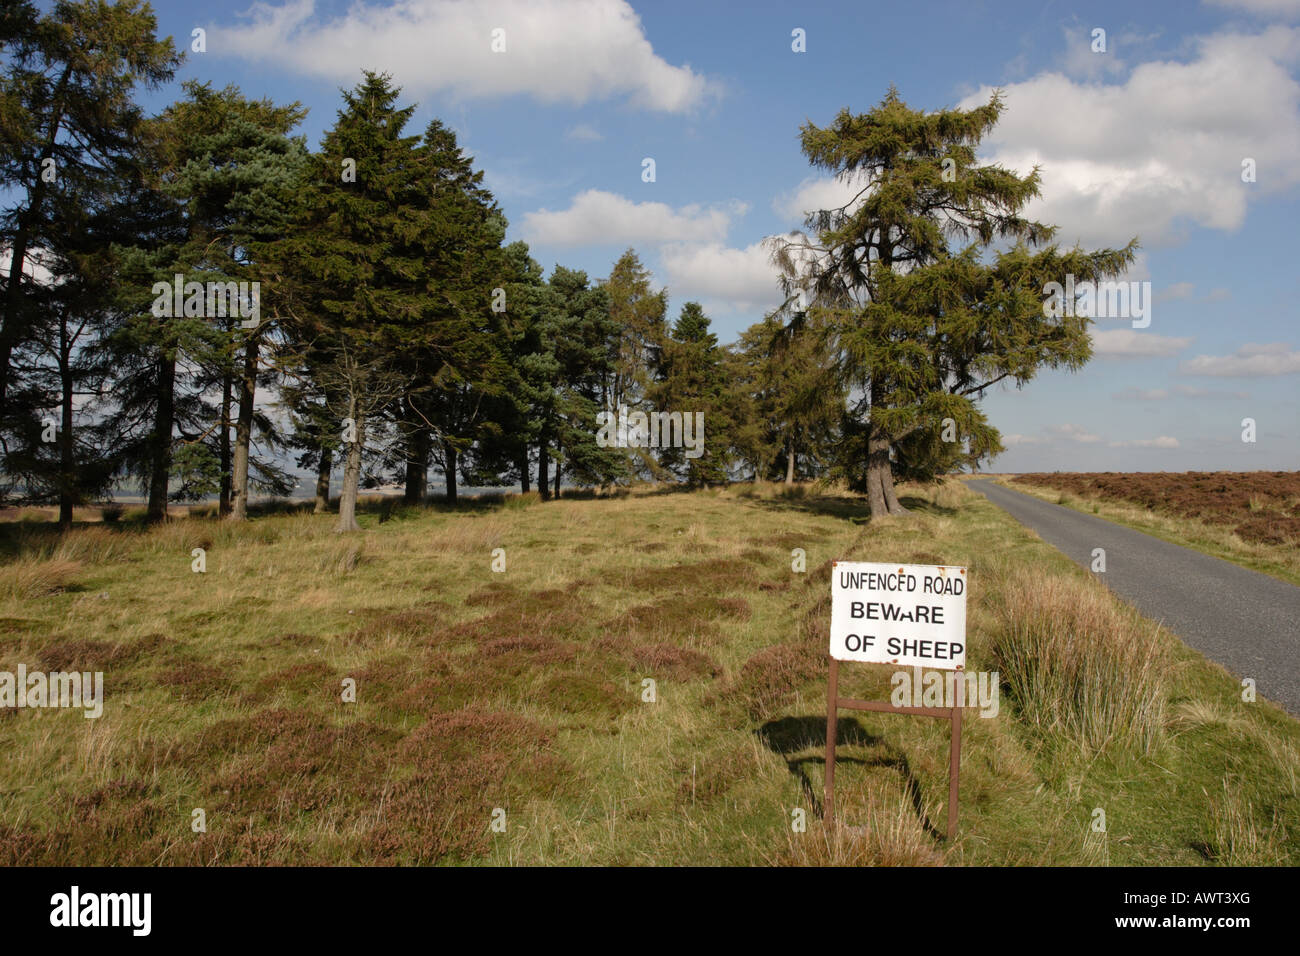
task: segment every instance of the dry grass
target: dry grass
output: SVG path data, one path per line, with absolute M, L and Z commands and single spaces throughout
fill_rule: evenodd
M 943 859 L 931 834 L 924 829 L 913 809 L 901 794 L 878 795 L 871 792 L 864 807 L 857 808 L 853 818 L 864 822 L 852 825 L 838 825 L 829 829 L 818 824 L 801 833 L 791 830 L 785 850 L 770 861 L 776 865 L 849 867 L 930 866 L 942 865 Z
M 1024 568 L 1013 570 L 998 588 L 1002 626 L 992 646 L 999 668 L 1023 719 L 1047 735 L 1062 735 L 1089 754 L 1116 744 L 1145 753 L 1154 750 L 1164 737 L 1166 703 L 1170 685 L 1169 639 L 1156 624 L 1126 612 L 1100 584 L 1083 577 L 1059 575 L 1047 579 Z
M 1127 657 L 1109 642 L 1091 651 L 1076 639 L 1097 632 L 1137 639 L 1152 661 L 1163 653 L 1108 595 L 1080 592 L 1072 565 L 958 483 L 899 489 L 912 515 L 872 524 L 860 499 L 813 485 L 567 498 L 543 504 L 533 494 L 450 507 L 364 509 L 361 534 L 336 536 L 333 516 L 284 511 L 241 525 L 195 517 L 152 528 L 91 526 L 60 535 L 33 523 L 9 526 L 0 571 L 0 665 L 104 671 L 105 716 L 91 721 L 74 712 L 1 710 L 0 864 L 839 864 L 1096 863 L 1196 863 L 1241 860 L 1264 845 L 1296 861 L 1298 733 L 1267 704 L 1240 706 L 1233 679 L 1187 654 L 1164 632 L 1148 634 L 1171 658 L 1146 707 L 1095 700 L 1095 690 Z M 818 818 L 824 752 L 826 647 L 831 561 L 896 559 L 971 568 L 968 665 L 1025 690 L 994 719 L 966 721 L 960 839 L 949 846 L 936 831 L 946 813 L 947 730 L 944 722 L 885 715 L 841 716 L 840 832 L 828 839 Z M 1087 806 L 1109 806 L 1130 831 L 1103 846 L 1081 836 Z M 888 697 L 887 672 L 848 666 L 840 672 L 846 696 Z M 1229 806 L 1216 794 L 1225 775 L 1253 781 L 1246 802 Z M 192 548 L 206 548 L 207 574 L 191 572 Z M 191 832 L 193 808 L 206 809 L 208 833 Z M 507 571 L 493 572 L 491 550 L 506 549 Z M 805 812 L 806 833 L 791 831 L 793 809 Z M 794 548 L 806 551 L 806 572 L 791 568 Z M 1143 755 L 1167 725 L 1157 761 Z M 497 809 L 509 820 L 504 833 L 489 827 Z M 658 685 L 653 704 L 642 697 L 646 678 Z M 344 681 L 355 682 L 356 702 L 343 702 Z
M 0 598 L 19 600 L 35 600 L 66 591 L 73 587 L 82 568 L 80 561 L 57 558 L 48 559 L 34 558 L 24 558 L 0 568 Z
M 1210 855 L 1219 865 L 1234 866 L 1281 866 L 1288 864 L 1288 854 L 1285 848 L 1286 836 L 1282 822 L 1275 817 L 1268 825 L 1262 825 L 1252 803 L 1242 792 L 1243 782 L 1224 777 L 1221 792 L 1212 799 L 1212 827 L 1208 847 Z

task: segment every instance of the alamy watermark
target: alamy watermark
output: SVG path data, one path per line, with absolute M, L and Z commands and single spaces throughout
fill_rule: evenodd
M 156 318 L 194 317 L 217 318 L 233 317 L 242 319 L 241 328 L 252 329 L 260 325 L 260 282 L 234 281 L 201 283 L 196 281 L 186 282 L 184 274 L 176 273 L 172 284 L 160 280 L 152 286 L 152 293 L 155 297 L 151 311 Z
M 998 672 L 974 671 L 930 670 L 923 673 L 919 666 L 907 670 L 895 671 L 891 677 L 891 703 L 898 708 L 918 707 L 938 708 L 979 707 L 981 717 L 992 718 L 997 717 L 1000 707 L 1000 685 Z
M 63 928 L 90 927 L 129 928 L 136 937 L 148 936 L 151 931 L 152 896 L 149 892 L 98 893 L 81 891 L 79 885 L 72 885 L 68 893 L 54 893 L 50 898 L 51 910 L 49 921 L 51 926 Z
M 1041 291 L 1048 297 L 1043 304 L 1043 312 L 1046 317 L 1078 316 L 1092 318 L 1131 318 L 1133 328 L 1146 328 L 1150 325 L 1152 300 L 1151 283 L 1146 281 L 1090 281 L 1076 282 L 1073 274 L 1067 274 L 1064 284 L 1054 281 L 1046 282 Z
M 19 664 L 16 672 L 0 671 L 0 708 L 83 708 L 86 719 L 99 718 L 103 711 L 103 672 L 28 672 L 25 664 Z
M 703 455 L 704 437 L 704 412 L 673 412 L 629 410 L 626 405 L 620 405 L 617 412 L 606 410 L 597 413 L 596 420 L 600 428 L 596 436 L 597 446 L 604 448 L 685 448 L 685 458 L 694 459 Z

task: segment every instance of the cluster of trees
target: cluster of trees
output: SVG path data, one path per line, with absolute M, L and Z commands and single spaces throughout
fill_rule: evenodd
M 864 183 L 858 201 L 810 216 L 808 228 L 772 244 L 788 301 L 728 346 L 720 346 L 700 305 L 688 302 L 670 324 L 666 296 L 630 249 L 603 280 L 557 265 L 548 278 L 523 242 L 505 243 L 507 220 L 450 129 L 435 119 L 420 133 L 408 129 L 413 110 L 385 75 L 366 72 L 314 152 L 296 132 L 306 109 L 193 82 L 159 115 L 145 116 L 134 96 L 171 80 L 181 58 L 141 0 L 59 0 L 46 16 L 19 0 L 0 13 L 0 409 L 4 493 L 10 500 L 57 501 L 65 525 L 74 506 L 134 481 L 146 491 L 150 519 L 165 518 L 168 501 L 217 496 L 221 513 L 243 519 L 251 492 L 286 494 L 299 482 L 286 463 L 317 472 L 317 509 L 329 507 L 331 473 L 342 467 L 339 529 L 354 529 L 357 492 L 369 483 L 403 482 L 408 501 L 423 500 L 434 468 L 454 500 L 459 481 L 559 494 L 561 484 L 602 485 L 644 477 L 697 483 L 836 475 L 867 492 L 874 512 L 898 510 L 893 476 L 930 477 L 1001 449 L 976 402 L 987 386 L 1007 377 L 1023 384 L 1043 365 L 1076 367 L 1088 359 L 1087 319 L 1044 315 L 1041 285 L 1067 270 L 1081 280 L 1114 274 L 1131 260 L 1134 247 L 1090 253 L 1043 248 L 1051 229 L 1018 216 L 1039 180 L 975 163 L 974 149 L 1002 107 L 918 114 L 892 93 L 865 117 L 843 112 L 829 128 L 804 127 L 803 148 L 813 163 Z M 705 454 L 690 458 L 679 448 L 614 448 L 598 440 L 597 412 L 625 407 L 704 413 Z M 1008 241 L 991 259 L 982 254 L 997 240 Z

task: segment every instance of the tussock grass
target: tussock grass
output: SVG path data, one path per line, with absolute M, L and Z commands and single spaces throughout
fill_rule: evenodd
M 998 668 L 1023 719 L 1048 736 L 1063 736 L 1087 753 L 1095 753 L 1115 744 L 1151 753 L 1164 738 L 1166 704 L 1170 685 L 1169 638 L 1161 633 L 1158 625 L 1127 612 L 1097 583 L 1080 576 L 1061 575 L 1045 578 L 1024 567 L 1009 572 L 998 587 L 998 610 L 1003 623 L 992 644 Z
M 0 598 L 27 600 L 36 600 L 65 591 L 73 587 L 82 568 L 80 561 L 57 558 L 26 558 L 0 567 Z

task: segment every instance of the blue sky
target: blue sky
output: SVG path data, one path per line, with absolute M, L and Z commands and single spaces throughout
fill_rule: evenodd
M 722 340 L 730 341 L 780 300 L 761 240 L 799 226 L 802 212 L 846 193 L 808 165 L 797 145 L 801 123 L 827 124 L 842 106 L 865 113 L 894 85 L 915 109 L 974 105 L 1000 86 L 1008 109 L 981 156 L 1023 171 L 1041 164 L 1045 195 L 1032 214 L 1059 227 L 1062 242 L 1117 246 L 1137 235 L 1143 252 L 1129 279 L 1152 284 L 1151 325 L 1135 330 L 1128 320 L 1098 320 L 1094 361 L 1080 374 L 1045 373 L 1022 390 L 996 390 L 984 404 L 1008 446 L 995 470 L 1231 470 L 1300 468 L 1300 270 L 1295 265 L 1300 194 L 1300 0 L 1121 3 L 1030 2 L 750 3 L 497 0 L 469 3 L 434 0 L 275 0 L 250 6 L 158 0 L 160 30 L 188 48 L 194 27 L 206 29 L 206 53 L 190 53 L 176 83 L 146 100 L 156 110 L 179 95 L 179 79 L 195 77 L 311 108 L 304 130 L 313 146 L 335 118 L 341 86 L 354 86 L 363 68 L 386 70 L 418 106 L 413 132 L 437 116 L 454 127 L 511 221 L 509 239 L 525 239 L 548 272 L 558 262 L 603 278 L 622 249 L 633 246 L 669 293 L 671 316 L 690 298 L 703 302 Z M 1244 418 L 1256 421 L 1257 441 L 1241 441 Z M 806 53 L 791 50 L 794 29 L 806 31 Z M 1242 182 L 1242 161 L 1255 160 L 1256 182 Z M 1094 52 L 1093 30 L 1105 30 L 1106 52 Z M 646 157 L 655 161 L 655 182 L 641 180 Z M 496 28 L 504 30 L 505 52 L 490 50 Z

